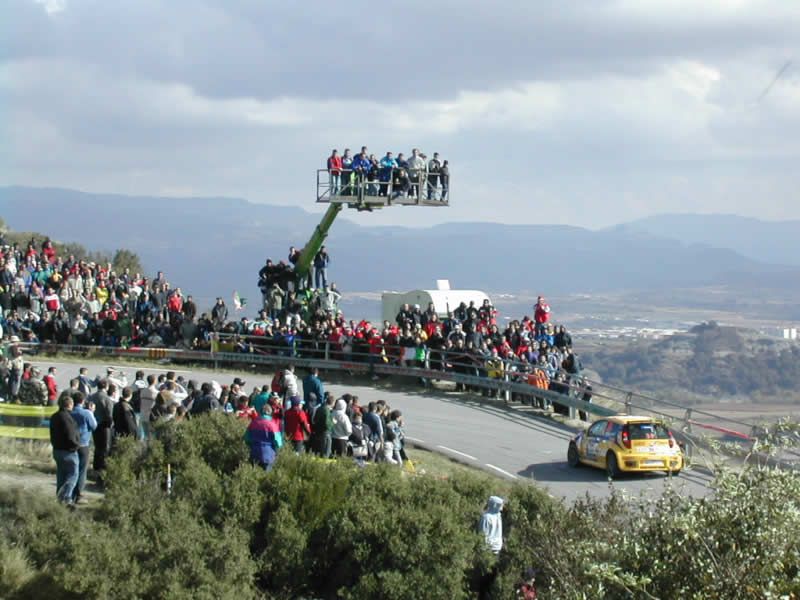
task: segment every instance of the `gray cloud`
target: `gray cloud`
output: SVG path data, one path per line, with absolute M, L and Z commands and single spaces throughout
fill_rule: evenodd
M 153 1 L 95 3 L 67 0 L 55 3 L 14 0 L 4 27 L 0 61 L 0 98 L 9 117 L 1 125 L 7 143 L 0 150 L 0 182 L 65 186 L 98 191 L 244 196 L 254 200 L 307 206 L 313 198 L 313 173 L 332 146 L 369 144 L 376 153 L 419 146 L 444 153 L 454 164 L 454 206 L 446 211 L 393 211 L 356 219 L 413 224 L 468 219 L 603 225 L 656 212 L 679 210 L 723 211 L 774 217 L 798 217 L 796 164 L 800 126 L 800 77 L 792 70 L 760 103 L 755 100 L 785 59 L 800 55 L 800 8 L 784 1 L 707 0 L 576 2 L 431 2 L 319 4 L 300 8 L 290 3 Z

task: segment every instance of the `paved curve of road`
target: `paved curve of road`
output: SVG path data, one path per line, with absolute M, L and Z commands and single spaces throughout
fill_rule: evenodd
M 552 495 L 570 500 L 588 494 L 592 496 L 608 496 L 611 490 L 604 471 L 588 468 L 570 468 L 566 462 L 567 445 L 574 432 L 564 425 L 522 410 L 507 408 L 496 402 L 465 398 L 463 394 L 434 391 L 397 391 L 371 387 L 326 384 L 326 389 L 338 396 L 346 392 L 358 395 L 361 404 L 383 399 L 393 408 L 402 409 L 406 422 L 406 434 L 410 441 L 458 460 L 492 472 L 499 476 L 519 481 L 533 481 L 547 488 Z M 246 391 L 272 380 L 246 372 L 215 373 L 209 370 L 196 369 L 185 371 L 166 365 L 159 369 L 140 367 L 148 374 L 174 370 L 188 380 L 230 382 L 237 376 L 247 380 Z M 644 474 L 624 477 L 613 485 L 633 495 L 658 496 L 670 480 L 663 474 Z M 679 492 L 696 496 L 707 495 L 711 478 L 703 472 L 687 470 L 672 480 L 672 486 Z M 59 390 L 68 385 L 69 378 L 77 376 L 80 364 L 76 362 L 34 361 L 45 373 L 48 366 L 56 366 Z M 106 364 L 86 364 L 91 376 L 105 373 Z M 119 365 L 131 384 L 137 366 Z

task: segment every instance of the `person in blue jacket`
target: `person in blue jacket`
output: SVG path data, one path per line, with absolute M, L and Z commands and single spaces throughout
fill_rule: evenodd
M 272 407 L 268 404 L 264 404 L 260 409 L 259 416 L 251 421 L 245 433 L 245 441 L 249 445 L 251 461 L 269 471 L 272 467 L 278 451 L 284 444 L 279 422 L 272 419 Z
M 391 179 L 392 175 L 392 169 L 397 168 L 398 165 L 391 152 L 387 152 L 385 156 L 379 161 L 379 180 L 381 183 L 379 194 L 381 196 L 386 196 L 388 193 L 388 183 Z
M 354 157 L 352 164 L 352 168 L 356 178 L 357 190 L 356 195 L 361 196 L 363 192 L 362 185 L 370 171 L 372 167 L 372 163 L 366 153 L 363 151 Z
M 310 372 L 303 380 L 303 391 L 304 403 L 306 407 L 310 407 L 312 405 L 310 395 L 314 393 L 317 399 L 321 399 L 325 397 L 324 386 L 319 376 L 319 368 L 312 368 Z

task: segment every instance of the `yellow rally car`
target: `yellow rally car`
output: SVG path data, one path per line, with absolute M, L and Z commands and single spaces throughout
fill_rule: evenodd
M 650 417 L 638 416 L 613 416 L 596 421 L 587 429 L 570 441 L 567 456 L 568 463 L 574 467 L 585 464 L 606 469 L 610 477 L 614 478 L 625 472 L 638 472 L 663 471 L 677 475 L 683 467 L 684 463 L 682 451 L 668 428 L 659 421 Z

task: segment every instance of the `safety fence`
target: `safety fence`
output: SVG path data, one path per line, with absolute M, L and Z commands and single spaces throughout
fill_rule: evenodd
M 759 429 L 753 424 L 649 395 L 607 384 L 580 374 L 568 373 L 559 368 L 558 372 L 569 382 L 569 396 L 581 396 L 589 384 L 594 408 L 585 412 L 603 416 L 608 414 L 602 407 L 613 409 L 613 414 L 647 414 L 672 422 L 676 422 L 690 434 L 695 428 L 729 439 L 750 441 L 759 434 Z M 531 396 L 529 383 L 527 393 L 507 386 L 493 387 L 498 381 L 484 381 L 490 370 L 486 366 L 486 359 L 460 352 L 426 349 L 423 359 L 419 361 L 429 370 L 432 362 L 437 362 L 469 368 L 484 372 L 483 384 L 469 384 L 479 388 L 499 389 L 505 392 Z M 259 336 L 231 334 L 217 334 L 213 349 L 230 352 L 243 347 L 249 348 L 248 357 L 252 354 L 276 354 L 290 358 L 296 351 L 272 340 Z M 547 367 L 526 363 L 517 357 L 503 359 L 504 382 L 520 382 L 529 376 L 529 371 L 543 370 Z M 342 354 L 337 344 L 321 340 L 306 342 L 302 350 L 303 356 L 313 356 L 329 360 Z M 384 351 L 385 360 L 396 363 L 401 359 L 405 347 L 387 344 Z M 352 352 L 347 355 L 354 361 L 369 361 L 373 355 L 366 353 Z M 565 401 L 562 394 L 554 392 L 552 397 L 560 399 L 559 403 L 584 410 Z M 548 394 L 540 394 L 538 389 L 535 395 L 548 398 Z M 439 376 L 439 380 L 459 381 Z M 413 376 L 418 370 L 413 373 L 402 373 Z
M 42 356 L 61 354 L 100 358 L 122 358 L 188 365 L 209 365 L 215 369 L 239 367 L 281 367 L 290 364 L 303 368 L 317 368 L 323 371 L 337 371 L 366 376 L 379 375 L 416 381 L 425 386 L 442 381 L 497 395 L 507 401 L 518 400 L 543 406 L 549 403 L 566 407 L 572 419 L 582 413 L 601 417 L 622 414 L 647 415 L 662 419 L 690 436 L 694 436 L 693 429 L 700 428 L 708 434 L 749 444 L 759 432 L 751 424 L 616 387 L 578 375 L 562 371 L 558 391 L 536 387 L 530 381 L 531 374 L 517 370 L 522 364 L 514 360 L 504 360 L 502 369 L 491 371 L 485 361 L 461 352 L 426 351 L 423 360 L 402 361 L 389 349 L 387 356 L 370 353 L 352 352 L 344 354 L 338 345 L 321 341 L 299 351 L 285 347 L 248 345 L 250 352 L 231 351 L 242 338 L 217 336 L 212 343 L 211 351 L 159 348 L 133 348 L 23 343 L 18 345 L 27 353 Z M 31 437 L 30 429 L 45 426 L 52 408 L 0 404 L 0 436 Z M 37 426 L 28 419 L 23 427 L 14 418 L 39 419 Z M 46 433 L 36 433 L 37 439 L 46 439 Z M 584 400 L 590 389 L 591 401 Z M 41 414 L 29 409 L 42 409 Z

